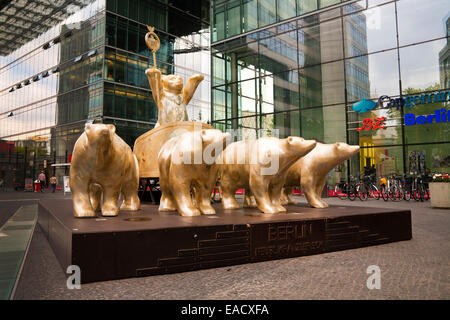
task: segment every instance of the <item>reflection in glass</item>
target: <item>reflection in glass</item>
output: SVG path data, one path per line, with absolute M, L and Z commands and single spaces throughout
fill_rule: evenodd
M 257 12 L 257 0 L 243 0 L 242 3 L 242 8 L 243 28 L 243 32 L 247 32 L 257 28 L 258 27 Z
M 351 57 L 363 55 L 368 53 L 392 48 L 396 47 L 396 34 L 395 7 L 393 3 L 390 4 L 359 12 L 344 17 L 344 33 L 346 57 Z
M 449 18 L 450 8 L 448 0 L 435 0 L 431 1 L 413 0 L 401 0 L 397 2 L 398 14 L 399 42 L 400 46 L 438 38 L 445 37 L 447 36 L 445 25 L 445 20 Z
M 276 22 L 276 18 L 275 14 L 276 10 L 276 0 L 258 0 L 258 26 L 261 27 Z
M 227 31 L 227 37 L 231 37 L 232 36 L 240 33 L 241 31 L 241 25 L 240 21 L 241 19 L 240 4 L 240 0 L 232 0 L 227 3 L 227 19 L 226 23 Z
M 372 147 L 369 143 L 361 146 L 359 157 L 359 162 L 356 156 L 350 159 L 350 171 L 352 176 L 358 178 L 364 173 L 364 167 L 375 165 L 377 179 L 384 177 L 386 178 L 394 174 L 399 175 L 403 173 L 403 152 L 402 147 Z
M 346 142 L 345 125 L 345 109 L 344 105 L 337 105 L 339 106 L 334 106 L 319 108 L 314 108 L 301 111 L 301 125 L 302 137 L 306 139 L 315 139 L 323 143 Z
M 407 172 L 411 174 L 427 174 L 440 173 L 444 174 L 450 172 L 450 144 L 426 144 L 424 145 L 416 145 L 406 146 L 407 164 Z
M 317 9 L 317 0 L 297 0 L 297 15 L 301 15 L 315 10 Z
M 441 88 L 441 75 L 445 77 L 450 71 L 448 63 L 448 55 L 446 59 L 439 56 L 440 52 L 447 46 L 447 40 L 437 40 L 422 44 L 406 47 L 400 49 L 400 57 L 402 84 L 403 88 L 408 88 L 420 92 L 430 90 L 435 90 Z M 443 78 L 443 88 L 445 88 L 445 81 Z
M 281 21 L 295 16 L 296 14 L 296 0 L 284 0 L 282 1 L 278 0 L 277 3 L 277 21 Z
M 346 60 L 346 74 L 352 76 L 347 81 L 347 98 L 350 103 L 364 98 L 377 99 L 382 95 L 395 96 L 399 95 L 398 65 L 397 50 L 391 50 L 384 52 L 378 53 Z M 369 83 L 367 83 L 367 73 L 369 77 Z

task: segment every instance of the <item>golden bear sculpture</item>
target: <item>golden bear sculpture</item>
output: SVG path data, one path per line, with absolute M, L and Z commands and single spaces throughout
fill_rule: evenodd
M 297 204 L 290 197 L 293 187 L 300 186 L 305 195 L 309 205 L 315 208 L 327 208 L 329 205 L 322 200 L 321 194 L 327 180 L 328 173 L 339 164 L 357 154 L 360 148 L 359 146 L 352 146 L 342 142 L 338 142 L 334 144 L 328 144 L 318 143 L 313 150 L 290 167 L 288 171 L 283 193 L 283 204 Z
M 121 210 L 136 211 L 140 209 L 140 201 L 137 194 L 139 182 L 139 170 L 137 161 L 129 146 L 116 134 L 114 125 L 98 124 L 85 124 L 85 131 L 78 139 L 75 144 L 72 159 L 70 173 L 70 185 L 73 201 L 74 217 L 95 217 L 101 205 L 101 212 L 103 216 L 117 216 L 119 211 L 118 202 L 120 194 L 123 194 L 124 200 L 120 208 Z M 104 198 L 100 206 L 102 193 Z
M 211 192 L 217 179 L 218 168 L 214 165 L 215 160 L 221 153 L 230 139 L 230 133 L 223 133 L 219 130 L 215 129 L 203 129 L 184 133 L 168 140 L 162 147 L 158 155 L 158 159 L 160 183 L 162 193 L 160 204 L 159 211 L 176 211 L 183 216 L 197 216 L 201 214 L 215 214 L 215 210 L 211 205 L 210 198 Z M 195 205 L 191 194 L 191 193 L 195 195 Z
M 257 140 L 235 142 L 229 145 L 222 154 L 217 166 L 219 166 L 223 196 L 222 201 L 222 205 L 224 209 L 236 209 L 240 207 L 235 198 L 235 192 L 240 188 L 246 188 L 246 196 L 250 199 L 252 194 L 255 198 L 258 209 L 264 213 L 274 213 L 285 212 L 286 210 L 280 203 L 281 192 L 287 170 L 293 163 L 313 149 L 317 142 L 313 140 L 305 140 L 300 137 L 291 137 L 284 139 L 279 139 L 271 137 L 265 137 Z
M 183 89 L 183 79 L 181 76 L 173 74 L 169 75 L 162 75 L 160 70 L 156 68 L 150 68 L 145 71 L 152 91 L 153 98 L 157 105 L 158 109 L 158 120 L 155 128 L 162 124 L 171 123 L 179 121 L 188 121 L 188 117 L 186 109 L 186 105 L 190 102 L 199 84 L 205 78 L 200 73 L 189 78 L 185 87 Z

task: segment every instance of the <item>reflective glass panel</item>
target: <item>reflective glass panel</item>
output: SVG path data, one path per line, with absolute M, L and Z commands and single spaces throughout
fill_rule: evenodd
M 449 0 L 434 0 L 430 1 L 414 0 L 401 0 L 397 2 L 398 12 L 399 42 L 400 46 L 447 36 L 447 29 L 446 24 L 449 18 L 450 9 Z

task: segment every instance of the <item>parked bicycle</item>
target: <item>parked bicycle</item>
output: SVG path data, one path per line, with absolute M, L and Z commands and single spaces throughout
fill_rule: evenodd
M 350 183 L 345 182 L 347 181 L 342 180 L 338 183 L 335 186 L 335 194 L 342 200 L 348 199 L 352 201 L 356 200 L 357 192 L 357 180 L 351 176 L 350 177 Z
M 384 185 L 384 186 L 381 191 L 381 195 L 382 195 L 384 201 L 392 200 L 393 201 L 399 201 L 404 198 L 402 197 L 404 196 L 404 192 L 402 184 L 402 179 L 399 175 L 394 174 L 385 180 L 388 182 Z
M 425 176 L 419 175 L 415 177 L 413 177 L 411 185 L 411 195 L 416 201 L 420 201 L 422 202 L 428 200 L 430 197 L 428 186 L 429 179 L 428 176 Z
M 358 184 L 356 188 L 358 197 L 361 201 L 365 201 L 369 198 L 374 198 L 377 200 L 381 199 L 380 198 L 380 192 L 378 188 L 374 183 L 375 179 L 376 179 L 374 174 L 370 174 L 372 175 L 364 175 L 361 182 L 359 183 Z

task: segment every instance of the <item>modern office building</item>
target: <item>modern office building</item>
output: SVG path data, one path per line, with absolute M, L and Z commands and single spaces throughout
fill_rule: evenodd
M 329 185 L 349 176 L 359 177 L 366 166 L 375 165 L 379 176 L 408 173 L 450 172 L 450 130 L 448 108 L 450 96 L 449 70 L 449 0 L 424 1 L 420 0 L 365 0 L 361 1 L 321 0 L 214 0 L 211 5 L 211 53 L 212 123 L 223 130 L 238 129 L 242 138 L 278 132 L 279 136 L 297 135 L 329 143 L 341 141 L 362 146 L 360 154 L 330 173 Z
M 144 40 L 148 25 L 154 26 L 161 41 L 161 49 L 156 53 L 157 65 L 163 72 L 180 74 L 185 80 L 196 73 L 203 73 L 205 78 L 188 106 L 188 113 L 191 120 L 210 121 L 209 1 L 125 0 L 79 0 L 47 1 L 12 0 L 0 2 L 0 178 L 9 187 L 14 186 L 23 187 L 26 178 L 36 179 L 42 169 L 50 176 L 55 172 L 51 165 L 68 163 L 76 140 L 82 132 L 86 122 L 91 121 L 115 124 L 117 134 L 132 146 L 136 138 L 153 127 L 157 120 L 157 109 L 144 71 L 154 64 L 152 55 Z M 61 167 L 55 170 L 58 177 L 68 174 L 68 167 Z

